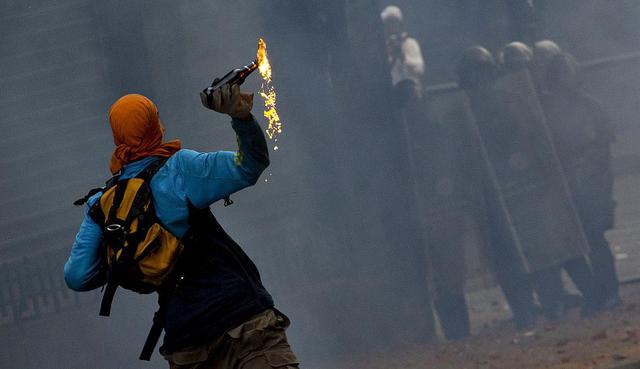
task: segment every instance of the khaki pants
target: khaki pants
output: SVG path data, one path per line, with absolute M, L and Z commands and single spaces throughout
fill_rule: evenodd
M 298 369 L 298 362 L 288 343 L 285 332 L 290 323 L 288 317 L 269 309 L 259 314 L 239 326 L 228 331 L 221 337 L 211 343 L 168 354 L 163 353 L 164 357 L 169 361 L 170 369 L 268 369 L 272 368 L 293 369 Z

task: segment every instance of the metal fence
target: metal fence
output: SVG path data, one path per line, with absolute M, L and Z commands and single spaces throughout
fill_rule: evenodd
M 79 294 L 69 290 L 64 281 L 62 268 L 68 252 L 68 248 L 47 251 L 36 255 L 27 256 L 8 262 L 0 263 L 0 325 L 11 324 L 19 324 L 23 321 L 40 318 L 84 305 L 97 303 L 99 295 L 95 293 Z

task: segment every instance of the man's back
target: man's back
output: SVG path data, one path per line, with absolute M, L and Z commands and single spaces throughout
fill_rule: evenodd
M 225 332 L 238 328 L 255 321 L 267 322 L 278 338 L 280 344 L 274 348 L 266 341 L 247 349 L 242 341 L 236 344 L 266 358 L 268 353 L 287 359 L 287 363 L 296 364 L 296 360 L 286 341 L 284 316 L 272 310 L 273 300 L 262 284 L 257 268 L 239 246 L 225 232 L 210 212 L 209 205 L 255 183 L 269 163 L 267 144 L 262 130 L 251 114 L 252 95 L 240 93 L 238 87 L 226 85 L 215 92 L 211 110 L 228 113 L 232 118 L 232 126 L 237 135 L 239 147 L 237 152 L 220 151 L 203 153 L 190 150 L 181 150 L 179 141 L 162 142 L 163 129 L 154 104 L 142 95 L 126 95 L 115 103 L 110 110 L 110 120 L 116 146 L 111 163 L 112 173 L 119 172 L 119 180 L 134 177 L 160 157 L 168 158 L 150 181 L 153 202 L 158 220 L 166 229 L 182 241 L 185 247 L 174 267 L 173 275 L 159 289 L 159 321 L 165 331 L 165 342 L 161 350 L 172 366 L 189 367 L 183 365 L 185 352 L 196 348 L 204 356 L 190 364 L 197 365 L 206 359 L 218 367 L 219 362 L 238 363 L 244 360 L 231 350 L 220 351 L 211 347 L 215 344 L 227 345 L 220 340 L 226 337 Z M 88 210 L 103 196 L 101 191 L 90 198 L 84 218 L 65 267 L 65 280 L 70 288 L 79 291 L 92 290 L 105 284 L 110 272 L 102 254 L 103 227 L 92 218 Z

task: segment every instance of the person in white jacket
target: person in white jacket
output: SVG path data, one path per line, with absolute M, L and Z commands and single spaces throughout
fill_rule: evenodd
M 425 65 L 420 46 L 416 40 L 408 35 L 405 28 L 402 11 L 396 6 L 387 6 L 380 14 L 384 26 L 386 41 L 387 54 L 390 67 L 391 80 L 400 104 L 404 104 L 420 99 L 422 95 L 422 82 L 425 72 Z

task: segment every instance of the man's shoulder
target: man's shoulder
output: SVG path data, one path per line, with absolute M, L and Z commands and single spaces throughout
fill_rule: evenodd
M 172 159 L 173 158 L 181 159 L 193 157 L 198 155 L 202 153 L 200 152 L 195 150 L 189 149 L 181 149 L 176 152 L 176 153 L 172 155 Z
M 190 149 L 180 149 L 170 157 L 165 166 L 172 170 L 178 170 L 182 168 L 188 167 L 190 163 L 196 160 L 202 153 L 198 151 Z
M 183 168 L 187 168 L 191 165 L 201 165 L 203 161 L 205 161 L 213 156 L 216 156 L 227 151 L 219 151 L 203 152 L 190 149 L 179 149 L 170 159 L 167 164 L 175 166 L 179 166 Z
M 180 149 L 169 158 L 161 170 L 166 175 L 170 176 L 180 174 L 189 174 L 198 173 L 206 167 L 208 158 L 211 154 L 215 154 L 215 152 L 202 152 L 190 149 Z

